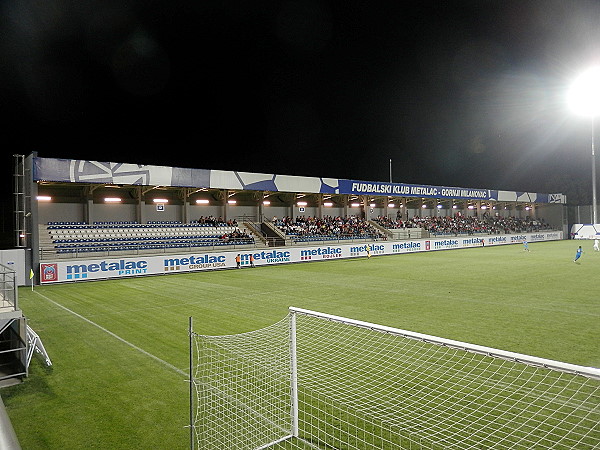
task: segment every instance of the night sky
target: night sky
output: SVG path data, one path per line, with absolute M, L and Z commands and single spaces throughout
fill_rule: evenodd
M 0 3 L 0 109 L 2 113 L 2 177 L 12 178 L 12 155 L 38 152 L 39 156 L 378 181 L 389 181 L 389 159 L 394 182 L 568 194 L 570 202 L 591 202 L 590 120 L 572 114 L 564 98 L 570 83 L 580 71 L 600 62 L 600 2 L 569 0 L 377 1 L 143 0 L 23 0 Z

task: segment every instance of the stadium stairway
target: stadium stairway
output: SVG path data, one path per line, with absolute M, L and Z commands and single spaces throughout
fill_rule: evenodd
M 372 220 L 369 220 L 368 223 L 374 228 L 380 232 L 385 236 L 386 236 L 387 240 L 393 240 L 394 236 L 393 233 L 376 222 Z
M 280 230 L 276 229 L 271 222 L 267 221 L 263 221 L 261 224 L 261 231 L 266 235 L 268 240 L 271 247 L 279 247 L 286 246 L 286 237 L 282 234 Z

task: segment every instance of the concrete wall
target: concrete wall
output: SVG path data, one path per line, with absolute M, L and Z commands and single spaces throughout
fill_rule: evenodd
M 539 205 L 534 212 L 512 207 L 508 209 L 488 210 L 467 209 L 461 210 L 428 208 L 424 209 L 420 208 L 387 208 L 379 206 L 372 208 L 368 207 L 369 218 L 385 216 L 395 219 L 399 211 L 402 220 L 416 216 L 422 217 L 431 216 L 452 216 L 459 211 L 466 216 L 472 216 L 476 214 L 481 218 L 486 211 L 490 216 L 497 215 L 503 217 L 514 216 L 520 218 L 530 216 L 542 218 L 555 227 L 562 227 L 563 204 L 549 205 Z M 134 203 L 118 204 L 92 203 L 90 207 L 90 221 L 138 221 L 145 223 L 152 221 L 180 221 L 185 222 L 184 205 L 180 203 L 166 203 L 163 211 L 157 211 L 156 204 L 143 202 L 139 207 Z M 254 220 L 260 220 L 260 205 L 212 205 L 187 204 L 187 222 L 197 221 L 201 216 L 205 217 L 209 216 L 240 220 L 245 217 Z M 49 222 L 66 221 L 85 222 L 88 205 L 81 203 L 38 202 L 38 211 L 39 223 L 44 224 Z M 262 207 L 263 216 L 270 221 L 274 217 L 319 216 L 319 208 L 315 206 L 305 206 L 303 213 L 298 206 L 270 205 Z M 322 216 L 362 216 L 363 206 L 353 207 L 348 205 L 345 212 L 344 207 L 320 207 Z M 576 211 L 572 207 L 569 211 L 569 223 L 587 223 L 591 216 L 590 207 L 578 207 Z M 579 220 L 573 220 L 574 216 L 580 216 Z
M 38 219 L 40 223 L 45 224 L 49 222 L 70 221 L 77 222 L 81 222 L 85 221 L 84 204 L 80 203 L 72 203 L 38 202 Z
M 28 275 L 30 273 L 31 263 L 30 254 L 31 256 L 31 250 L 21 248 L 17 249 L 0 250 L 0 264 L 1 264 L 15 271 L 17 276 L 17 285 L 20 286 L 31 285 L 30 279 Z
M 182 205 L 175 205 L 170 203 L 163 204 L 163 210 L 158 210 L 156 204 L 152 203 L 144 203 L 141 205 L 142 211 L 142 222 L 146 223 L 152 221 L 182 221 Z

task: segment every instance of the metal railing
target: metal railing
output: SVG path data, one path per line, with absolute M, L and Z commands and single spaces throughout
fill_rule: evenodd
M 515 234 L 544 232 L 561 231 L 555 228 L 547 229 L 538 229 L 526 228 L 528 229 L 493 231 L 474 231 L 429 231 L 430 237 L 462 236 L 460 237 L 469 236 L 489 236 L 508 235 Z
M 369 242 L 386 241 L 387 237 L 361 236 L 354 235 L 350 236 L 331 236 L 325 235 L 321 236 L 317 235 L 309 236 L 302 236 L 286 235 L 286 246 L 297 246 L 335 244 L 360 243 Z
M 16 272 L 8 267 L 0 264 L 0 309 L 4 309 L 6 308 L 15 311 L 18 309 L 17 282 Z
M 224 250 L 229 250 L 255 248 L 257 247 L 256 242 L 252 242 L 242 241 L 238 242 L 232 241 L 226 242 L 216 241 L 213 243 L 208 243 L 204 245 L 192 244 L 178 244 L 175 246 L 167 243 L 139 244 L 121 244 L 118 246 L 102 245 L 86 246 L 82 245 L 65 248 L 45 247 L 40 248 L 40 260 L 83 258 L 90 258 L 120 256 L 128 255 L 132 256 L 156 254 L 169 254 L 185 252 L 202 252 Z

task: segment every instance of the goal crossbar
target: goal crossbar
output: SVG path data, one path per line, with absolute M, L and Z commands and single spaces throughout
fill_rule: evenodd
M 395 328 L 318 312 L 295 307 L 289 307 L 289 312 L 322 318 L 324 319 L 386 333 L 399 336 L 419 340 L 428 343 L 436 344 L 457 349 L 535 366 L 581 375 L 600 380 L 600 368 L 596 368 L 577 365 L 527 355 L 463 342 L 415 332 Z

